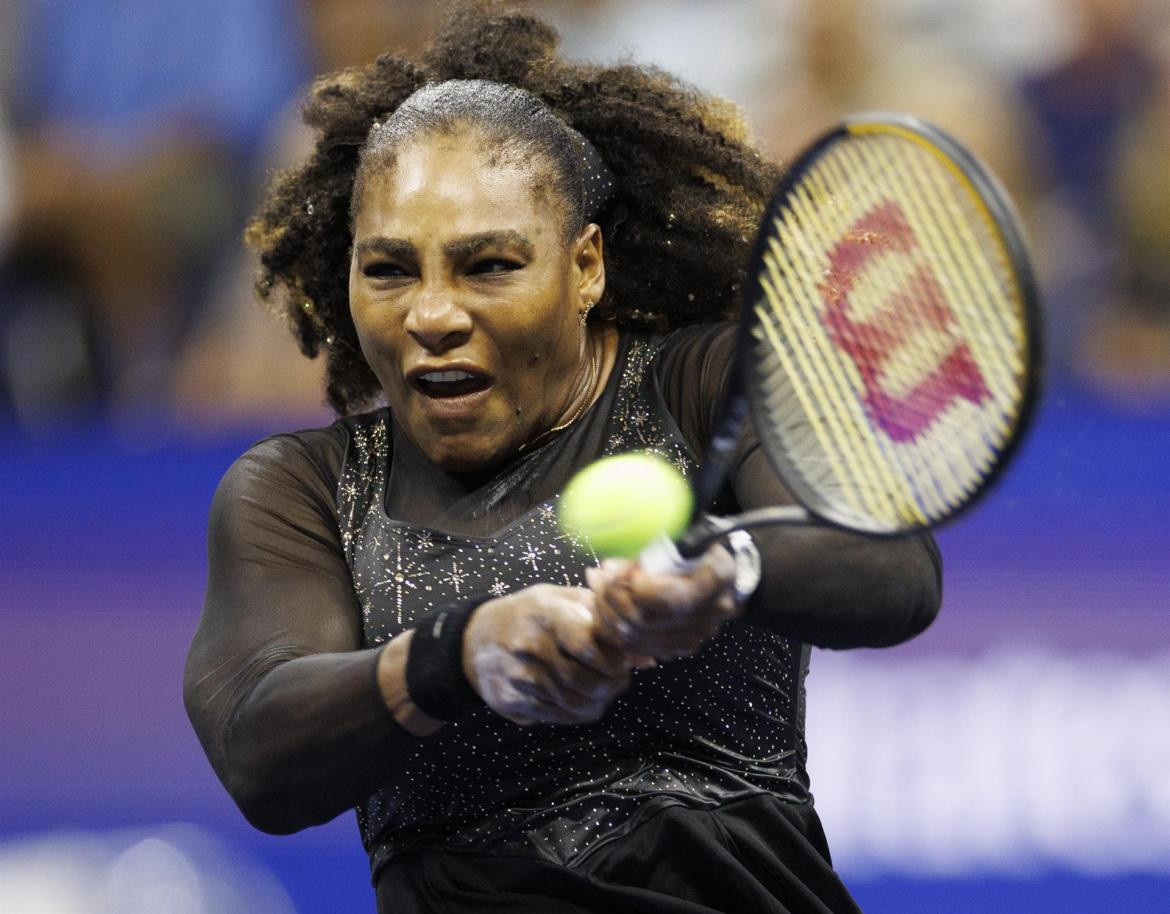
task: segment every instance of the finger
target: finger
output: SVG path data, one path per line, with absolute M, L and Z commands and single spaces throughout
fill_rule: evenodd
M 567 713 L 550 706 L 542 706 L 531 700 L 495 709 L 499 715 L 523 727 L 527 727 L 542 723 L 559 724 L 576 723 Z
M 658 665 L 652 652 L 640 649 L 644 645 L 657 645 L 662 643 L 653 637 L 653 632 L 660 628 L 665 631 L 692 626 L 692 620 L 676 613 L 668 617 L 647 619 L 642 607 L 638 606 L 633 597 L 628 582 L 637 569 L 631 562 L 609 568 L 587 569 L 586 575 L 597 596 L 594 612 L 598 620 L 597 639 L 601 643 L 614 645 L 622 651 L 626 665 L 639 669 L 648 669 Z
M 628 589 L 623 585 L 615 585 L 607 590 L 597 603 L 595 610 L 597 621 L 597 636 L 598 640 L 614 645 L 624 653 L 629 653 L 629 645 L 642 636 L 647 627 L 642 616 L 641 608 L 634 602 Z
M 599 567 L 590 566 L 585 568 L 584 575 L 586 583 L 590 590 L 597 594 L 603 592 L 613 577 Z
M 568 637 L 562 646 L 565 651 L 587 665 L 607 675 L 621 675 L 628 667 L 648 668 L 656 665 L 655 658 L 629 654 L 622 650 L 614 628 L 624 622 L 613 613 L 603 614 L 600 610 L 600 603 L 614 576 L 624 576 L 636 565 L 624 560 L 615 560 L 611 571 L 590 567 L 585 569 L 586 579 L 596 584 L 596 588 L 559 588 L 589 611 L 590 623 L 588 631 L 582 630 Z M 585 617 L 578 614 L 577 619 L 583 622 Z M 575 649 L 574 644 L 581 644 L 581 650 Z
M 602 679 L 621 679 L 626 676 L 629 664 L 624 652 L 616 645 L 608 641 L 597 637 L 597 621 L 591 618 L 587 629 L 559 630 L 556 635 L 558 652 L 575 668 L 580 668 L 583 674 Z
M 574 659 L 558 653 L 555 660 L 550 662 L 543 656 L 537 657 L 518 654 L 517 658 L 522 664 L 522 669 L 516 677 L 515 685 L 520 690 L 544 699 L 574 713 L 587 711 L 589 707 L 599 701 L 608 702 L 628 686 L 629 678 L 628 670 L 623 667 L 619 676 L 603 676 L 579 663 Z
M 637 566 L 636 562 L 626 559 L 612 557 L 604 559 L 599 567 L 606 573 L 614 577 L 619 577 L 627 573 Z
M 553 594 L 552 599 L 559 599 L 569 601 L 584 607 L 591 610 L 595 601 L 595 595 L 591 589 L 587 587 L 556 587 Z
M 723 622 L 740 615 L 744 608 L 737 599 L 734 587 L 734 577 L 724 578 L 725 570 L 713 569 L 710 591 L 703 600 L 692 608 L 690 615 L 693 619 L 705 618 L 719 622 Z
M 562 653 L 557 662 L 547 666 L 547 673 L 563 691 L 568 701 L 576 701 L 579 696 L 582 703 L 599 700 L 608 701 L 627 688 L 630 680 L 629 667 L 624 654 L 616 648 L 606 647 L 607 653 L 612 654 L 613 672 L 602 672 L 581 662 L 567 653 Z
M 722 596 L 733 594 L 735 571 L 734 559 L 721 545 L 710 548 L 696 567 L 680 575 L 655 575 L 639 570 L 631 574 L 627 580 L 629 599 L 637 608 L 637 615 L 629 617 L 633 623 L 645 629 L 669 628 L 679 619 L 687 619 L 716 605 L 723 606 Z
M 705 552 L 701 561 L 689 576 L 696 587 L 707 595 L 713 596 L 733 588 L 736 575 L 736 566 L 735 559 L 725 546 L 717 543 Z
M 720 594 L 715 603 L 716 612 L 725 620 L 739 616 L 743 612 L 744 607 L 736 598 L 734 591 L 730 589 Z
M 629 682 L 629 661 L 619 648 L 597 637 L 598 623 L 595 611 L 579 604 L 567 603 L 556 617 L 556 623 L 553 633 L 561 657 L 548 665 L 562 685 L 592 697 L 605 697 L 614 695 L 626 688 Z
M 507 666 L 508 675 L 538 679 L 541 685 L 554 682 L 556 689 L 548 688 L 550 700 L 572 709 L 598 699 L 609 699 L 628 685 L 628 665 L 621 651 L 614 646 L 600 643 L 594 636 L 597 625 L 593 608 L 594 596 L 589 590 L 545 586 L 538 594 L 542 611 L 530 617 L 531 623 L 511 633 L 508 653 L 520 666 Z
M 484 698 L 490 707 L 498 713 L 517 723 L 530 722 L 559 722 L 572 716 L 572 712 L 554 701 L 530 679 L 524 678 L 529 674 L 525 672 L 491 681 L 485 690 Z
M 585 570 L 586 581 L 594 598 L 593 610 L 596 610 L 600 605 L 605 604 L 621 590 L 622 582 L 628 575 L 628 570 L 619 573 L 604 566 L 602 567 L 590 567 Z
M 539 721 L 553 723 L 573 723 L 597 720 L 603 714 L 609 700 L 597 699 L 586 699 L 582 696 L 577 696 L 546 681 L 536 681 L 524 678 L 515 680 L 512 684 L 519 698 L 514 701 L 515 710 Z
M 737 569 L 736 560 L 733 552 L 725 541 L 717 541 L 708 548 L 702 558 L 703 563 L 709 567 L 721 578 L 730 582 L 734 580 Z
M 625 587 L 631 599 L 639 608 L 643 626 L 650 627 L 660 624 L 669 624 L 670 620 L 684 614 L 707 597 L 706 577 L 696 579 L 693 572 L 681 575 L 660 575 L 648 573 L 639 569 L 630 575 Z
M 609 625 L 627 649 L 634 640 L 656 630 L 668 630 L 689 624 L 698 604 L 686 580 L 663 576 L 651 576 L 641 579 L 635 574 L 629 580 L 613 585 L 599 600 L 599 614 Z
M 705 619 L 691 625 L 670 630 L 658 630 L 646 632 L 631 640 L 627 650 L 660 659 L 670 659 L 680 656 L 695 653 L 702 644 L 717 634 L 722 624 L 719 619 Z
M 630 682 L 630 664 L 626 664 L 623 657 L 622 672 L 617 675 L 602 675 L 566 656 L 564 664 L 555 668 L 550 673 L 567 695 L 581 695 L 581 704 L 597 701 L 608 702 L 627 689 Z
M 498 713 L 518 722 L 520 718 L 544 719 L 549 715 L 534 706 L 538 703 L 554 704 L 546 689 L 537 688 L 540 677 L 540 665 L 522 659 L 514 652 L 497 645 L 488 645 L 477 658 L 477 690 L 488 706 Z

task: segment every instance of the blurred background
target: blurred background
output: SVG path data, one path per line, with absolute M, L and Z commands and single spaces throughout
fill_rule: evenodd
M 1170 911 L 1170 0 L 553 0 L 528 3 L 560 26 L 569 57 L 653 61 L 744 106 L 768 152 L 783 160 L 845 112 L 879 108 L 914 112 L 951 131 L 993 165 L 1016 199 L 1029 232 L 1044 291 L 1049 345 L 1045 399 L 1019 462 L 992 498 L 939 536 L 947 567 L 945 606 L 936 626 L 910 645 L 887 651 L 815 654 L 809 686 L 810 775 L 838 866 L 867 912 Z M 268 173 L 297 160 L 310 140 L 298 122 L 299 95 L 312 75 L 422 43 L 437 18 L 436 4 L 417 0 L 0 0 L 0 774 L 0 910 L 8 914 L 247 911 L 274 914 L 372 910 L 366 864 L 352 816 L 289 838 L 251 831 L 212 775 L 181 710 L 180 667 L 202 603 L 205 517 L 214 485 L 233 458 L 266 433 L 326 423 L 318 365 L 301 359 L 286 331 L 251 300 L 252 264 L 239 239 Z

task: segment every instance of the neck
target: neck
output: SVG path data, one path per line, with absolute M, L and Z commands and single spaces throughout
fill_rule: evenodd
M 574 424 L 600 396 L 605 387 L 613 367 L 616 355 L 618 335 L 615 327 L 609 324 L 589 325 L 584 335 L 581 364 L 571 394 L 565 407 L 559 414 L 556 422 L 525 445 L 521 450 L 527 450 L 542 443 L 554 434 Z
M 577 378 L 567 405 L 558 418 L 554 426 L 563 427 L 575 421 L 595 399 L 598 389 L 600 354 L 600 342 L 592 328 L 587 327 L 582 336 L 582 351 Z

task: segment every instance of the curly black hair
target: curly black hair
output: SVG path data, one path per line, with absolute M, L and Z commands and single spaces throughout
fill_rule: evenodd
M 694 89 L 659 68 L 632 65 L 598 66 L 559 59 L 557 33 L 542 20 L 493 0 L 467 0 L 457 4 L 430 47 L 417 58 L 383 53 L 374 63 L 321 77 L 313 85 L 304 108 L 305 121 L 319 134 L 313 154 L 300 166 L 277 175 L 246 232 L 246 241 L 260 253 L 259 295 L 287 318 L 303 352 L 312 358 L 327 349 L 327 400 L 340 413 L 354 411 L 378 395 L 380 386 L 361 353 L 348 305 L 348 273 L 352 240 L 351 205 L 362 149 L 375 123 L 386 121 L 408 97 L 427 84 L 451 80 L 486 80 L 519 87 L 542 101 L 559 120 L 590 140 L 618 180 L 618 202 L 627 214 L 616 235 L 606 238 L 606 293 L 593 315 L 629 327 L 669 328 L 735 316 L 739 280 L 757 223 L 778 176 L 778 167 L 764 159 L 750 142 L 744 118 L 732 104 Z M 288 293 L 271 301 L 277 288 Z

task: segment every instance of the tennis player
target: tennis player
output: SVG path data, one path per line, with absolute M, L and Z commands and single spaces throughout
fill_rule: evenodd
M 185 669 L 186 707 L 214 769 L 251 823 L 268 832 L 292 833 L 356 807 L 380 911 L 856 912 L 832 865 L 805 774 L 804 683 L 811 645 L 839 648 L 898 644 L 926 628 L 940 604 L 940 560 L 928 536 L 879 541 L 827 529 L 766 530 L 734 551 L 716 545 L 688 575 L 653 577 L 628 567 L 594 567 L 595 556 L 556 528 L 556 494 L 575 471 L 607 453 L 650 448 L 690 471 L 700 457 L 727 374 L 739 272 L 777 171 L 751 147 L 735 109 L 650 68 L 581 66 L 557 59 L 555 33 L 532 17 L 477 4 L 462 9 L 418 61 L 394 56 L 317 81 L 305 114 L 320 136 L 310 160 L 276 179 L 248 234 L 262 258 L 261 294 L 279 304 L 306 355 L 326 355 L 329 399 L 341 417 L 330 427 L 277 436 L 255 446 L 228 470 L 211 508 L 207 603 Z M 721 500 L 728 512 L 789 500 L 749 434 L 743 441 Z

